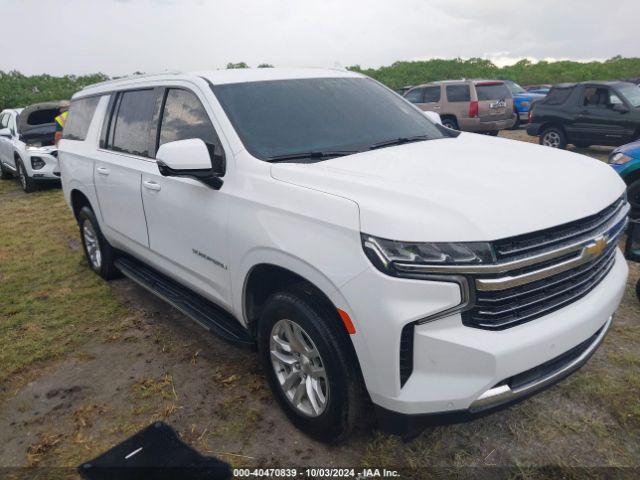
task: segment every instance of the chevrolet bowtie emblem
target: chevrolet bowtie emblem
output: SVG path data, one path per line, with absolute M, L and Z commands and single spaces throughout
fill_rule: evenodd
M 593 257 L 597 257 L 601 255 L 605 249 L 607 245 L 606 239 L 602 236 L 595 239 L 593 243 L 589 244 L 586 248 L 586 252 L 589 256 Z

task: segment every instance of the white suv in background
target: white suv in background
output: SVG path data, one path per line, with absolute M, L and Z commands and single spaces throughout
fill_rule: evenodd
M 57 157 L 57 149 L 54 143 L 55 129 L 54 118 L 60 114 L 61 102 L 47 102 L 32 105 L 23 109 L 8 109 L 0 112 L 0 172 L 2 180 L 17 177 L 24 191 L 28 193 L 35 191 L 39 183 L 60 183 L 60 173 Z
M 603 340 L 625 288 L 628 267 L 616 244 L 625 229 L 629 207 L 624 197 L 625 185 L 607 165 L 583 156 L 524 143 L 453 131 L 430 121 L 420 110 L 374 80 L 353 72 L 309 69 L 247 69 L 130 78 L 91 86 L 74 95 L 60 148 L 64 194 L 78 221 L 90 268 L 108 280 L 119 271 L 153 291 L 204 326 L 231 341 L 257 348 L 274 394 L 294 424 L 317 438 L 334 441 L 346 436 L 370 400 L 382 426 L 389 431 L 410 436 L 427 423 L 474 418 L 539 390 L 580 368 Z

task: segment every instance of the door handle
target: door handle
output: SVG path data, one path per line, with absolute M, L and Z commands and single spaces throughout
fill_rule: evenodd
M 148 181 L 146 181 L 143 182 L 144 187 L 148 189 L 148 190 L 159 191 L 161 190 L 161 185 L 155 182 L 146 180 Z
M 106 176 L 109 175 L 109 171 L 107 168 L 103 167 L 97 167 L 96 170 L 98 174 Z

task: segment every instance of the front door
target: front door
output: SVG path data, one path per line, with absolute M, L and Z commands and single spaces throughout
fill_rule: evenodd
M 142 171 L 150 165 L 156 164 L 153 159 L 149 158 L 149 141 L 155 106 L 157 92 L 152 89 L 121 92 L 118 96 L 108 128 L 106 144 L 98 152 L 94 168 L 94 180 L 103 223 L 105 228 L 126 247 L 134 247 L 131 242 L 147 248 L 149 244 L 141 194 Z
M 630 129 L 627 121 L 628 113 L 624 113 L 616 109 L 616 105 L 625 105 L 619 96 L 610 88 L 599 86 L 585 87 L 582 99 L 582 108 L 579 112 L 574 128 L 576 133 L 572 136 L 575 140 L 579 140 L 586 144 L 609 145 L 620 145 L 631 140 L 634 129 Z
M 228 267 L 227 232 L 228 197 L 224 188 L 215 190 L 194 179 L 162 176 L 155 165 L 154 168 L 146 169 L 142 176 L 142 195 L 149 234 L 150 250 L 172 264 L 170 270 L 179 280 L 206 295 L 223 306 L 229 307 L 231 303 L 230 278 Z M 198 138 L 213 146 L 216 155 L 223 155 L 223 150 L 209 115 L 197 95 L 191 90 L 180 88 L 169 88 L 164 93 L 164 106 L 159 122 L 158 145 L 179 140 Z

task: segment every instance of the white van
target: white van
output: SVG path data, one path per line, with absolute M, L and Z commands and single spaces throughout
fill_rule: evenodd
M 369 77 L 346 71 L 309 69 L 246 69 L 130 78 L 91 86 L 75 94 L 59 148 L 64 194 L 77 219 L 90 267 L 107 280 L 120 271 L 227 340 L 257 348 L 274 394 L 294 424 L 317 438 L 334 441 L 345 437 L 370 401 L 384 429 L 409 436 L 427 423 L 473 418 L 527 396 L 579 369 L 602 342 L 625 288 L 627 265 L 617 245 L 628 220 L 624 184 L 607 165 L 584 156 L 525 143 L 454 131 L 432 122 L 416 107 Z

